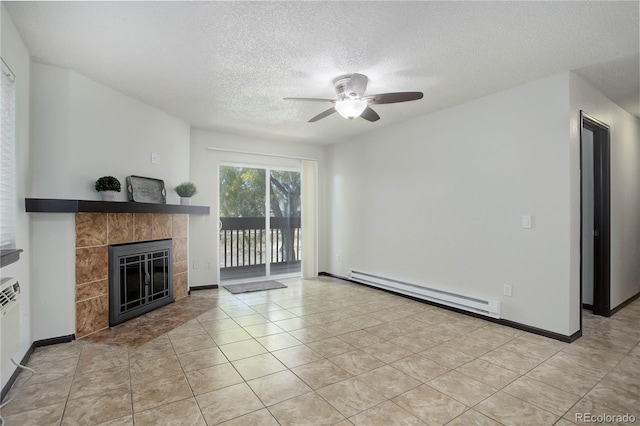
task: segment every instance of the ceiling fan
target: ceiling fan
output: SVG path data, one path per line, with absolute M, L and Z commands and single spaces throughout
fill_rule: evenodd
M 368 77 L 362 74 L 356 73 L 337 78 L 334 84 L 338 99 L 304 98 L 286 97 L 285 100 L 321 102 L 332 102 L 334 106 L 310 119 L 309 122 L 315 122 L 332 114 L 337 111 L 342 117 L 349 119 L 353 119 L 357 117 L 361 117 L 371 122 L 377 121 L 381 117 L 368 105 L 379 104 L 386 104 L 418 100 L 423 98 L 423 92 L 401 92 L 370 95 L 364 96 L 368 80 Z

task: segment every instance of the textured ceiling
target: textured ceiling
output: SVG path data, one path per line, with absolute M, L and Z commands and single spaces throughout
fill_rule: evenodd
M 564 71 L 576 70 L 581 76 L 631 112 L 639 116 L 639 5 L 638 1 L 617 2 L 396 2 L 3 2 L 35 61 L 70 69 L 174 115 L 198 127 L 248 135 L 328 144 L 345 136 L 362 133 Z M 368 94 L 396 91 L 424 91 L 424 100 L 374 107 L 383 119 L 371 124 L 362 119 L 347 121 L 336 114 L 310 125 L 307 120 L 332 105 L 284 101 L 283 97 L 334 97 L 333 81 L 337 76 L 357 72 L 369 76 Z

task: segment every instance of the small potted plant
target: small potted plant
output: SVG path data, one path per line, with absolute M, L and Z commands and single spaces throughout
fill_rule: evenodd
M 121 192 L 121 185 L 120 181 L 116 178 L 112 176 L 103 176 L 96 180 L 95 185 L 95 189 L 100 193 L 102 201 L 113 201 L 116 192 Z
M 181 205 L 191 205 L 191 197 L 195 195 L 198 192 L 195 184 L 191 182 L 183 182 L 176 186 L 174 189 L 180 197 L 181 201 Z

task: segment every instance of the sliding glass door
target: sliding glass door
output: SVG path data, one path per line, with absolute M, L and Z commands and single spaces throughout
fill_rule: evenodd
M 300 219 L 300 172 L 230 165 L 220 167 L 219 173 L 220 181 L 219 202 L 220 200 L 219 264 L 221 280 L 227 281 L 268 277 L 279 275 L 300 273 L 300 250 L 301 246 Z

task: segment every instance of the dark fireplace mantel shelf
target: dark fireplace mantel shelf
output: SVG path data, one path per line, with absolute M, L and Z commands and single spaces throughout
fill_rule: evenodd
M 210 206 L 180 205 L 131 202 L 113 202 L 86 200 L 60 199 L 27 198 L 25 200 L 26 212 L 41 213 L 76 213 L 80 212 L 93 213 L 149 213 L 182 214 L 210 215 Z

